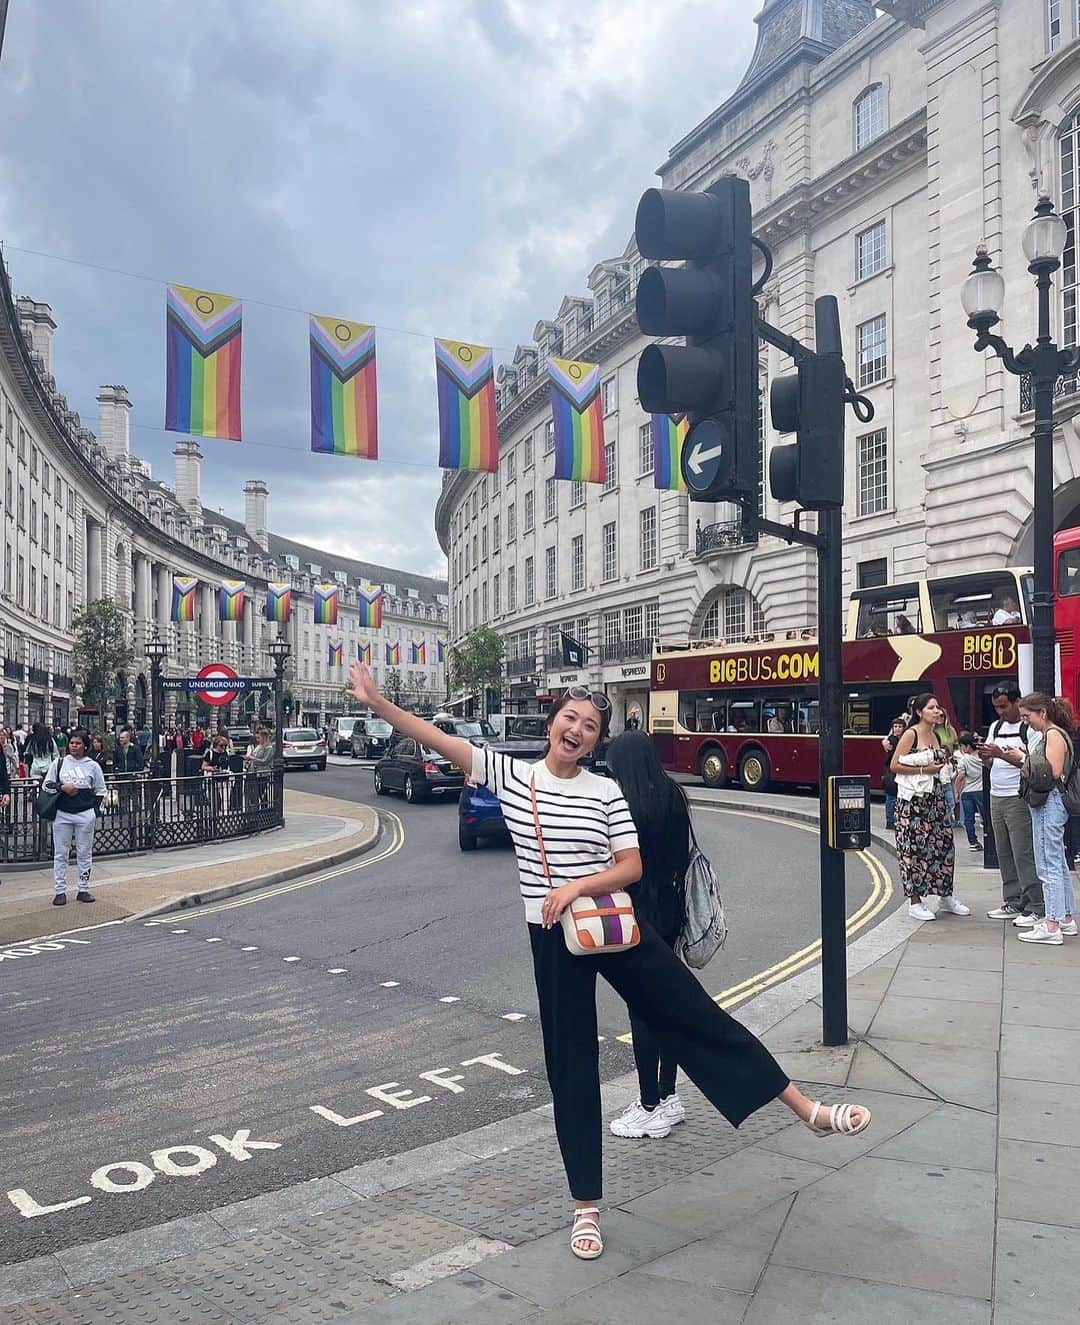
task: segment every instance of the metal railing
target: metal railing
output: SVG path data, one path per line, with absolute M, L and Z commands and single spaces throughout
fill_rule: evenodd
M 106 778 L 107 792 L 96 822 L 93 852 L 95 857 L 122 855 L 170 847 L 191 846 L 250 835 L 283 825 L 283 772 L 242 772 L 154 779 L 140 774 Z M 51 824 L 36 817 L 33 807 L 41 785 L 36 779 L 22 779 L 12 783 L 10 804 L 0 811 L 0 860 L 7 862 L 44 862 L 52 860 Z
M 726 550 L 745 546 L 757 541 L 744 532 L 741 520 L 735 520 L 696 528 L 696 554 L 701 555 L 707 551 Z
M 536 669 L 536 662 L 535 655 L 528 655 L 523 657 L 512 657 L 507 660 L 506 665 L 508 676 L 519 676 L 533 673 Z
M 1034 410 L 1034 385 L 1033 374 L 1025 373 L 1019 376 L 1019 404 L 1021 413 Z M 1059 376 L 1055 383 L 1053 394 L 1055 399 L 1076 393 L 1080 387 L 1080 376 L 1075 373 Z

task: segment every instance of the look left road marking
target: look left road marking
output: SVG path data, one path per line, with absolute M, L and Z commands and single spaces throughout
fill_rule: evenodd
M 38 955 L 50 951 L 63 951 L 70 945 L 90 946 L 91 941 L 86 939 L 67 938 L 63 939 L 44 939 L 0 949 L 0 962 L 16 960 L 25 957 Z

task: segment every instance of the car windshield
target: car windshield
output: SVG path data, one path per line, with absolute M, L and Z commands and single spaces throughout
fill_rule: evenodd
M 368 720 L 365 727 L 366 734 L 376 737 L 389 737 L 393 730 L 390 724 L 382 720 Z
M 355 718 L 350 718 L 346 719 L 339 719 L 337 727 L 340 734 L 347 735 L 352 731 L 357 721 Z
M 485 737 L 491 738 L 495 736 L 495 731 L 491 724 L 485 720 L 477 721 L 464 721 L 456 724 L 456 734 L 462 738 Z
M 286 729 L 283 734 L 285 740 L 296 742 L 315 742 L 318 738 L 317 733 L 312 729 Z

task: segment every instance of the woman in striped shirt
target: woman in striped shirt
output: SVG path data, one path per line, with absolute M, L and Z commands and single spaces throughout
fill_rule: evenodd
M 552 707 L 547 717 L 548 751 L 535 766 L 453 736 L 390 703 L 380 692 L 367 667 L 357 662 L 349 669 L 350 694 L 401 733 L 439 752 L 497 795 L 514 845 L 534 967 L 547 1074 L 553 1097 L 556 1133 L 576 1207 L 570 1250 L 581 1259 L 596 1259 L 603 1251 L 597 1204 L 602 1194 L 602 1130 L 595 983 L 599 973 L 663 1041 L 697 1087 L 734 1126 L 777 1097 L 819 1135 L 860 1133 L 871 1121 L 868 1108 L 846 1104 L 826 1108 L 802 1095 L 761 1042 L 717 1005 L 693 975 L 647 923 L 639 922 L 641 942 L 625 952 L 577 957 L 568 952 L 558 918 L 576 897 L 597 897 L 634 885 L 643 873 L 637 833 L 626 802 L 616 783 L 581 768 L 580 763 L 607 733 L 611 714 L 607 696 L 574 686 Z M 545 873 L 533 817 L 533 789 L 549 868 Z

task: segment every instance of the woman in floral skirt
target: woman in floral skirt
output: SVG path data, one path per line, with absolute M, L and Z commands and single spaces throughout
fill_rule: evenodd
M 935 697 L 927 692 L 914 698 L 909 724 L 896 747 L 890 766 L 897 779 L 897 802 L 895 814 L 896 849 L 904 891 L 909 900 L 909 916 L 920 921 L 933 921 L 938 913 L 927 905 L 927 896 L 940 896 L 940 911 L 962 916 L 970 915 L 970 909 L 953 895 L 955 852 L 954 827 L 941 776 L 950 761 L 935 730 L 945 721 L 945 714 Z

